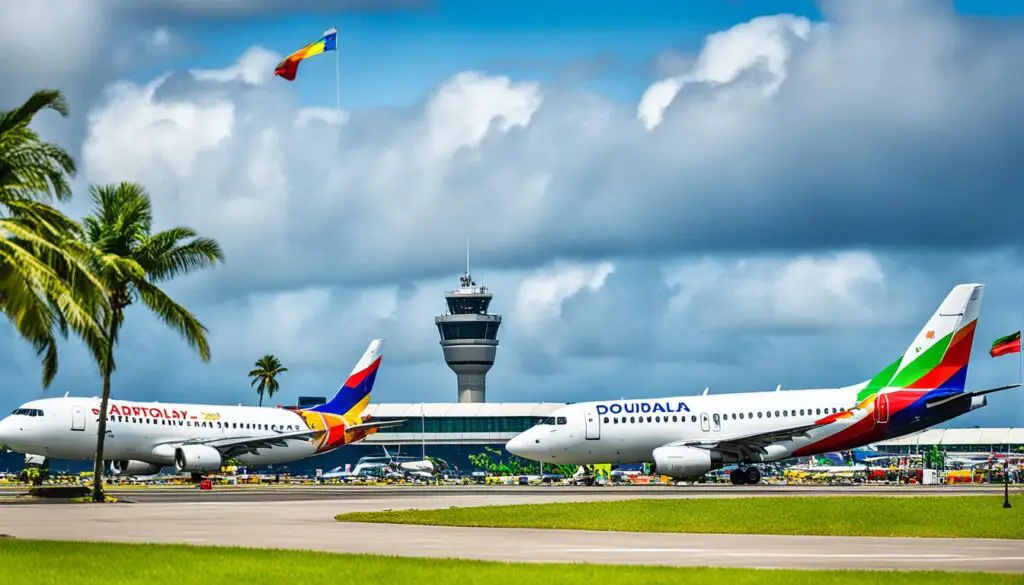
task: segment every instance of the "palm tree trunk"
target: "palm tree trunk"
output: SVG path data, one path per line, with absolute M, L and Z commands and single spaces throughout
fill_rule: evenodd
M 259 404 L 260 408 L 262 406 L 263 394 L 264 393 L 260 392 Z
M 92 497 L 94 502 L 105 502 L 102 484 L 102 475 L 104 470 L 103 459 L 105 435 L 113 365 L 112 355 L 116 336 L 116 329 L 118 320 L 115 315 L 111 315 L 110 323 L 107 334 L 107 350 L 103 367 L 103 378 L 102 395 L 97 432 L 97 445 L 94 466 L 93 490 Z

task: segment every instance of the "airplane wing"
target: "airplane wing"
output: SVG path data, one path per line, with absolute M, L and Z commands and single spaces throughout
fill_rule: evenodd
M 275 447 L 285 447 L 287 439 L 311 439 L 326 431 L 307 429 L 301 431 L 282 433 L 275 433 L 250 437 L 237 437 L 221 439 L 202 439 L 185 441 L 178 444 L 185 445 L 194 444 L 208 446 L 219 450 L 225 459 L 246 453 L 256 454 L 257 449 L 267 449 Z
M 403 419 L 401 420 L 373 421 L 345 427 L 347 431 L 352 431 L 376 428 L 386 428 L 404 425 L 406 421 Z
M 1020 387 L 1020 383 L 1011 384 L 978 391 L 964 392 L 934 399 L 934 400 L 925 403 L 927 408 L 932 408 L 958 401 L 964 400 L 969 401 L 976 396 L 981 396 L 992 393 L 1009 389 Z
M 275 447 L 283 447 L 287 445 L 286 440 L 292 439 L 303 440 L 316 437 L 326 431 L 323 430 L 306 429 L 302 431 L 273 433 L 257 436 L 216 439 L 198 439 L 179 442 L 174 442 L 175 445 L 203 445 L 217 449 L 225 459 L 248 453 L 257 454 L 257 449 L 267 449 Z M 383 428 L 404 424 L 406 420 L 390 420 L 388 421 L 370 422 L 346 427 L 347 431 L 359 430 L 371 428 Z
M 688 441 L 679 441 L 670 443 L 664 446 L 692 446 L 734 453 L 740 456 L 753 452 L 764 453 L 767 446 L 779 442 L 806 436 L 808 431 L 831 424 L 831 419 L 821 422 L 754 434 L 744 435 L 714 440 Z

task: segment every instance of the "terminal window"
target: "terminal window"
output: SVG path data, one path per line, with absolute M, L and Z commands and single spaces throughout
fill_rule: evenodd
M 538 417 L 432 417 L 420 418 L 412 417 L 405 419 L 405 424 L 399 426 L 380 429 L 379 433 L 500 433 L 505 434 L 522 432 L 539 423 L 542 419 Z M 394 418 L 375 418 L 374 421 L 399 420 Z

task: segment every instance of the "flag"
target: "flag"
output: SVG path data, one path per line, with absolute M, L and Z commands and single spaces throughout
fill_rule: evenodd
M 314 42 L 309 44 L 288 56 L 277 65 L 274 74 L 290 81 L 294 80 L 297 73 L 299 62 L 307 58 L 329 51 L 336 51 L 336 39 L 337 31 L 334 27 L 324 32 L 321 38 Z
M 1014 333 L 1000 338 L 994 341 L 989 354 L 993 357 L 997 357 L 1008 354 L 1021 352 L 1020 331 Z

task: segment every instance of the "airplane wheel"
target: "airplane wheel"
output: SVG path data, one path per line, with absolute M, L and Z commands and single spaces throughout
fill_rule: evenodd
M 730 480 L 733 485 L 740 485 L 744 483 L 746 478 L 745 476 L 744 469 L 740 468 L 736 468 L 730 472 Z
M 758 484 L 761 479 L 761 472 L 754 466 L 746 468 L 744 476 L 745 483 L 751 485 Z

